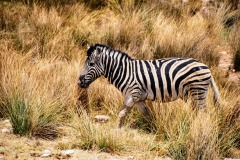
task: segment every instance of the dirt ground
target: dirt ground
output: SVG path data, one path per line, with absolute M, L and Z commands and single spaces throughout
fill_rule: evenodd
M 1 120 L 0 123 L 0 160 L 14 160 L 12 159 L 30 160 L 47 159 L 45 160 L 60 159 L 83 160 L 120 160 L 143 159 L 167 160 L 170 160 L 170 158 L 159 157 L 155 155 L 148 152 L 144 152 L 136 151 L 138 152 L 114 153 L 109 153 L 101 152 L 94 150 L 84 150 L 76 149 L 66 150 L 62 150 L 59 148 L 59 144 L 64 141 L 66 141 L 66 137 L 59 138 L 54 140 L 46 140 L 33 138 L 21 137 L 13 134 L 11 126 L 9 120 Z M 62 153 L 68 151 L 73 152 L 69 154 Z

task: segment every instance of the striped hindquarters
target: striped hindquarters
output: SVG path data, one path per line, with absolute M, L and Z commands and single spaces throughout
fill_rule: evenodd
M 198 96 L 198 99 L 204 99 L 210 82 L 211 74 L 209 68 L 205 65 L 193 59 L 183 58 L 169 58 L 167 59 L 163 59 L 147 61 L 137 60 L 135 63 L 136 74 L 136 78 L 139 84 L 148 94 L 148 98 L 154 100 L 157 98 L 164 102 L 176 100 L 178 98 L 184 98 L 190 94 L 192 96 Z

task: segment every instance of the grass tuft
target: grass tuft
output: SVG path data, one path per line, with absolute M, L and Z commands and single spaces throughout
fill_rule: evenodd
M 219 116 L 218 127 L 219 125 L 219 135 L 220 149 L 221 153 L 225 156 L 232 156 L 231 153 L 231 149 L 235 147 L 238 148 L 240 147 L 240 138 L 239 140 L 240 134 L 240 129 L 239 125 L 240 121 L 240 110 L 239 108 L 240 104 L 238 100 L 232 107 L 228 108 L 225 107 L 222 111 Z
M 7 114 L 9 117 L 13 128 L 13 132 L 14 134 L 18 134 L 22 136 L 28 136 L 31 132 L 32 127 L 31 118 L 31 114 L 30 116 L 31 109 L 28 103 L 22 96 L 15 94 L 11 97 L 7 98 L 6 103 L 4 106 L 6 108 Z
M 96 149 L 100 151 L 107 152 L 118 152 L 122 150 L 124 148 L 122 143 L 119 138 L 120 138 L 118 132 L 117 134 L 117 130 L 112 130 L 111 128 L 113 127 L 106 125 L 107 126 L 102 126 L 94 123 L 87 114 L 87 113 L 83 111 L 81 117 L 76 116 L 73 125 L 76 131 L 76 138 L 74 146 L 78 147 L 82 149 L 88 149 L 86 150 L 92 149 Z

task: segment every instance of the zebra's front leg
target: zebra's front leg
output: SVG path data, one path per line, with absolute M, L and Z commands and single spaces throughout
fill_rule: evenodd
M 130 111 L 133 107 L 134 106 L 134 102 L 132 96 L 128 96 L 123 107 L 120 112 L 118 116 L 118 128 L 121 128 L 124 120 L 126 116 Z

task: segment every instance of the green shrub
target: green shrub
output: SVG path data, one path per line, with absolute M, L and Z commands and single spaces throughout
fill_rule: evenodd
M 38 106 L 33 108 L 33 107 L 27 100 L 27 99 L 22 96 L 18 94 L 14 94 L 12 97 L 8 97 L 5 102 L 3 106 L 4 110 L 4 115 L 5 113 L 8 118 L 9 116 L 13 129 L 13 133 L 22 136 L 30 136 L 39 137 L 45 139 L 51 139 L 56 138 L 59 134 L 57 127 L 59 126 L 59 122 L 58 122 L 56 117 L 59 116 L 59 112 L 61 111 L 56 109 L 61 107 L 54 107 L 48 106 L 48 110 L 43 106 Z
M 5 106 L 6 108 L 7 113 L 11 121 L 13 129 L 13 133 L 16 134 L 18 134 L 22 136 L 26 136 L 30 134 L 32 128 L 31 119 L 31 112 L 30 107 L 28 103 L 24 98 L 16 94 L 12 97 L 7 98 Z

